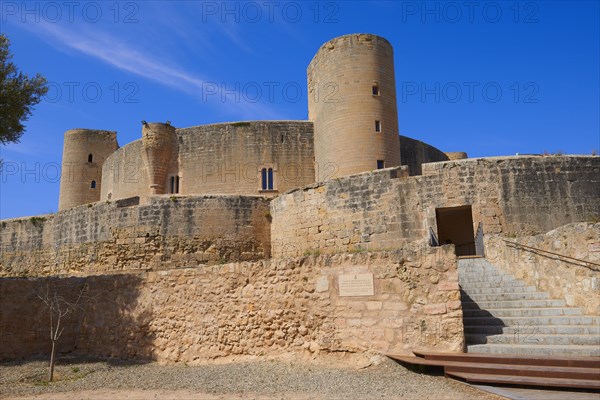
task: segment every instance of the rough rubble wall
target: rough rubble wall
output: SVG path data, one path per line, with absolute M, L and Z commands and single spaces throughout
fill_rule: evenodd
M 202 197 L 153 197 L 150 204 L 139 206 L 137 198 L 81 206 L 51 215 L 2 221 L 0 225 L 0 276 L 35 276 L 52 274 L 85 273 L 143 268 L 158 269 L 194 266 L 207 263 L 260 259 L 270 256 L 269 200 L 260 197 L 224 196 L 215 197 L 206 196 Z
M 400 135 L 400 138 L 401 164 L 408 166 L 409 174 L 410 176 L 421 175 L 422 171 L 421 164 L 449 160 L 448 156 L 445 153 L 430 145 L 421 141 Z
M 560 157 L 502 157 L 482 159 L 472 159 L 424 164 L 422 176 L 407 177 L 405 169 L 389 169 L 331 180 L 287 193 L 273 200 L 270 207 L 273 220 L 271 227 L 272 251 L 274 257 L 295 256 L 311 253 L 330 253 L 361 250 L 376 250 L 397 248 L 410 241 L 428 239 L 430 230 L 437 231 L 435 208 L 471 205 L 475 232 L 480 221 L 486 233 L 540 233 L 573 222 L 599 220 L 600 213 L 600 157 L 564 156 Z
M 496 235 L 490 236 L 485 238 L 486 257 L 494 264 L 541 290 L 549 292 L 554 299 L 565 299 L 569 306 L 581 307 L 588 315 L 598 315 L 600 308 L 600 223 L 576 223 L 566 225 L 541 235 L 519 237 L 515 239 Z M 599 265 L 591 265 L 559 256 L 555 254 L 592 262 Z M 533 248 L 523 247 L 506 242 L 506 240 L 528 246 Z
M 74 296 L 85 283 L 89 289 L 85 312 L 66 322 L 64 337 L 60 340 L 59 351 L 106 357 L 148 358 L 166 362 L 185 362 L 240 354 L 257 355 L 306 351 L 364 351 L 372 349 L 384 352 L 407 353 L 415 347 L 460 352 L 463 346 L 463 328 L 455 257 L 451 247 L 431 248 L 425 244 L 413 244 L 399 251 L 384 253 L 364 253 L 236 263 L 193 268 L 82 277 L 48 278 L 0 278 L 0 359 L 15 359 L 49 351 L 46 314 L 41 312 L 35 295 L 49 283 L 51 291 L 56 285 L 66 297 Z M 338 289 L 339 274 L 372 273 L 374 277 L 374 296 L 339 297 Z

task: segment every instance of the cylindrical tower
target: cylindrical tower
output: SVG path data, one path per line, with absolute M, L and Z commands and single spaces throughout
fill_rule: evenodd
M 65 132 L 64 141 L 59 201 L 59 211 L 83 204 L 99 201 L 100 196 L 102 173 L 102 167 L 104 160 L 118 148 L 116 132 L 112 131 L 83 129 L 73 129 Z
M 336 38 L 322 45 L 307 68 L 309 94 L 308 99 L 309 120 L 314 121 L 315 169 L 316 180 L 321 181 L 337 177 L 350 175 L 372 170 L 400 165 L 400 153 L 393 54 L 392 46 L 385 38 L 369 34 L 352 34 Z
M 166 174 L 171 162 L 177 146 L 177 141 L 175 128 L 167 123 L 144 123 L 142 128 L 143 158 L 146 167 L 150 191 L 150 195 L 165 194 L 165 188 Z

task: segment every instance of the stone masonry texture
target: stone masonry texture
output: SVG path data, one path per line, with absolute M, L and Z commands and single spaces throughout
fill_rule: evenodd
M 268 260 L 168 270 L 77 277 L 21 278 L 0 278 L 0 359 L 14 359 L 49 352 L 48 319 L 35 295 L 48 288 L 70 299 L 85 285 L 89 288 L 84 310 L 65 322 L 65 334 L 59 344 L 58 352 L 70 352 L 94 356 L 157 360 L 163 362 L 190 362 L 239 354 L 264 355 L 284 352 L 363 351 L 372 350 L 405 354 L 416 348 L 444 351 L 462 351 L 463 331 L 456 261 L 451 246 L 431 248 L 425 243 L 416 243 L 400 251 L 388 252 L 313 256 L 290 259 Z M 373 273 L 375 296 L 363 297 L 339 297 L 337 283 L 340 274 Z
M 395 85 L 393 50 L 389 42 L 383 38 L 367 34 L 353 34 L 336 38 L 322 45 L 307 69 L 308 81 L 308 100 L 309 120 L 314 121 L 315 160 L 317 169 L 315 182 L 324 181 L 328 179 L 351 175 L 376 169 L 378 160 L 382 160 L 386 167 L 400 166 L 399 137 Z M 378 94 L 373 93 L 374 87 L 378 89 Z M 377 120 L 379 131 L 375 128 Z
M 2 221 L 0 225 L 0 276 L 32 276 L 77 273 L 95 273 L 105 271 L 136 269 L 160 269 L 266 258 L 270 253 L 270 221 L 268 201 L 261 197 L 236 196 L 172 197 L 153 197 L 150 204 L 141 206 L 129 205 L 124 201 L 104 202 L 76 207 L 53 215 Z
M 486 256 L 493 264 L 542 291 L 548 291 L 553 298 L 565 299 L 568 306 L 581 307 L 588 315 L 598 315 L 600 308 L 600 223 L 581 222 L 565 225 L 540 235 L 506 238 L 496 235 L 487 236 L 485 242 Z M 595 264 L 589 264 L 578 260 L 588 261 Z M 524 248 L 518 244 L 529 246 Z
M 520 235 L 545 232 L 571 222 L 599 220 L 600 213 L 600 158 L 591 156 L 540 157 L 500 157 L 480 159 L 471 159 L 423 164 L 423 176 L 409 177 L 405 167 L 372 172 L 331 180 L 292 191 L 273 200 L 270 207 L 273 220 L 271 227 L 273 257 L 296 256 L 311 253 L 332 253 L 350 251 L 393 249 L 415 240 L 427 240 L 431 230 L 436 231 L 436 208 L 471 205 L 475 232 L 480 221 L 486 234 Z

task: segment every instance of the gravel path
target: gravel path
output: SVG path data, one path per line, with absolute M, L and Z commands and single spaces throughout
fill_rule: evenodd
M 45 383 L 47 361 L 32 361 L 5 363 L 0 364 L 0 398 L 71 399 L 207 399 L 350 399 L 362 400 L 371 399 L 428 399 L 495 400 L 502 399 L 440 376 L 423 375 L 412 371 L 388 359 L 383 359 L 376 365 L 365 367 L 368 363 L 361 365 L 361 361 L 339 359 L 334 362 L 307 360 L 274 360 L 191 366 L 180 365 L 136 364 L 112 361 L 100 361 L 64 360 L 56 368 L 56 381 L 50 384 Z

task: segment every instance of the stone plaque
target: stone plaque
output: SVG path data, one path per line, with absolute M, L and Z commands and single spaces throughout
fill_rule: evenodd
M 373 274 L 369 273 L 364 273 L 360 274 L 347 274 L 339 275 L 338 279 L 339 285 L 339 297 L 356 296 L 373 296 L 374 294 Z

